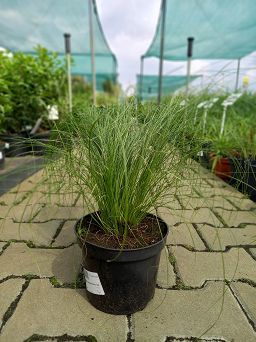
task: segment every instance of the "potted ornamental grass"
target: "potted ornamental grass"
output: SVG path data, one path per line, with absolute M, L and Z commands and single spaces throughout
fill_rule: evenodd
M 160 253 L 165 244 L 168 232 L 167 224 L 156 214 L 158 208 L 165 205 L 167 193 L 176 189 L 184 171 L 188 168 L 189 158 L 194 152 L 188 149 L 186 135 L 188 120 L 178 104 L 180 100 L 174 99 L 168 106 L 147 108 L 142 123 L 137 119 L 137 107 L 133 105 L 122 105 L 105 108 L 92 107 L 68 115 L 55 131 L 54 144 L 48 146 L 46 170 L 53 183 L 57 183 L 59 189 L 67 185 L 79 192 L 84 201 L 84 216 L 76 223 L 74 228 L 83 253 L 83 265 L 87 296 L 90 303 L 99 310 L 113 314 L 129 314 L 143 309 L 154 296 Z

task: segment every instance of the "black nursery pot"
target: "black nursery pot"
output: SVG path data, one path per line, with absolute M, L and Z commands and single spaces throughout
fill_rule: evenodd
M 76 232 L 84 217 L 75 224 L 75 229 L 80 247 L 82 248 L 84 273 L 86 282 L 86 291 L 89 302 L 96 308 L 104 312 L 117 315 L 127 315 L 144 309 L 149 301 L 153 298 L 155 291 L 157 274 L 158 270 L 161 251 L 165 245 L 168 232 L 168 228 L 165 222 L 158 218 L 162 233 L 163 238 L 158 242 L 152 245 L 141 248 L 133 249 L 125 249 L 121 250 L 104 248 L 91 243 L 82 241 Z M 154 215 L 149 214 L 147 215 L 156 218 Z M 85 216 L 93 217 L 93 214 Z
M 44 154 L 46 149 L 47 144 L 49 141 L 51 133 L 50 131 L 45 131 L 47 132 L 37 133 L 29 137 L 32 139 L 31 144 L 31 151 L 33 155 L 40 156 Z
M 29 147 L 27 143 L 26 138 L 28 138 L 28 133 L 26 132 L 22 132 L 18 134 L 4 134 L 0 136 L 1 140 L 5 142 L 6 143 L 5 154 L 6 157 L 19 157 L 24 156 L 29 154 Z
M 251 200 L 256 201 L 256 160 L 253 160 L 249 159 L 244 161 L 245 177 L 245 181 L 244 190 L 249 196 Z
M 250 159 L 235 159 L 237 160 L 232 160 L 232 168 L 233 172 L 232 177 L 230 183 L 236 187 L 239 191 L 248 195 L 250 199 L 256 202 L 256 160 Z
M 5 161 L 5 144 L 0 142 L 0 170 L 3 169 L 4 169 Z

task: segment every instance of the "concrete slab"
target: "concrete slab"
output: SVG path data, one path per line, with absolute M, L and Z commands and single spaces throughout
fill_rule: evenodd
M 6 244 L 6 242 L 0 242 L 0 253 L 2 253 L 3 249 L 3 248 Z
M 209 208 L 202 208 L 195 210 L 173 210 L 171 211 L 165 208 L 158 208 L 157 212 L 160 217 L 169 225 L 172 226 L 178 223 L 206 223 L 210 224 L 214 226 L 220 227 L 223 225 L 222 224 Z
M 55 241 L 53 244 L 53 246 L 68 246 L 71 244 L 76 242 L 77 240 L 74 230 L 75 221 L 67 221 L 63 226 L 60 233 L 55 240 Z
M 256 202 L 255 204 L 252 200 L 244 198 L 237 198 L 233 197 L 229 199 L 235 206 L 241 210 L 255 210 L 256 208 Z
M 252 245 L 256 245 L 256 226 L 252 225 L 248 225 L 244 228 L 216 228 L 206 225 L 198 225 L 198 228 L 202 235 L 211 250 L 220 250 L 225 251 L 226 247 L 244 245 L 248 246 Z
M 42 204 L 46 204 L 49 206 L 65 206 L 63 207 L 69 206 L 73 206 L 75 203 L 78 196 L 75 192 L 75 194 L 69 193 L 68 194 L 62 193 L 58 194 L 54 194 L 48 193 L 50 194 L 40 192 L 36 192 L 30 194 L 24 199 L 22 203 L 27 204 L 35 204 L 39 203 Z
M 256 260 L 256 248 L 251 248 L 249 249 L 252 254 L 255 258 Z
M 0 318 L 1 320 L 0 325 L 1 325 L 4 315 L 11 304 L 16 298 L 22 290 L 22 286 L 25 282 L 25 280 L 23 279 L 10 279 L 0 284 L 0 304 L 1 302 L 0 309 Z
M 254 324 L 256 327 L 256 288 L 249 285 L 249 284 L 238 282 L 231 284 L 231 287 L 235 293 L 236 296 L 243 308 Z
M 202 286 L 206 280 L 235 280 L 245 278 L 256 282 L 256 263 L 244 249 L 233 248 L 227 252 L 192 252 L 182 247 L 169 247 L 176 259 L 178 268 L 182 279 L 186 285 L 197 287 Z
M 61 283 L 71 283 L 75 281 L 80 268 L 81 260 L 81 249 L 76 245 L 63 249 L 52 249 L 30 248 L 23 243 L 11 243 L 11 244 L 4 253 L 0 256 L 0 278 L 2 279 L 11 275 L 19 276 L 26 275 L 37 275 L 41 277 L 51 277 L 55 276 Z
M 213 210 L 219 214 L 217 215 L 220 215 L 229 227 L 237 227 L 242 224 L 256 224 L 256 212 L 248 211 L 230 211 L 222 209 L 215 209 Z
M 239 341 L 254 342 L 256 339 L 256 335 L 228 288 L 223 288 L 223 284 L 217 283 L 209 283 L 205 288 L 197 290 L 157 290 L 154 298 L 145 310 L 134 315 L 135 330 L 134 335 L 136 342 L 156 342 L 165 341 L 166 336 L 173 336 L 182 338 L 191 337 L 199 337 L 203 334 L 202 338 L 208 339 L 209 341 L 219 339 L 227 341 Z M 224 295 L 224 304 L 222 308 L 222 301 Z
M 0 239 L 5 241 L 14 240 L 20 240 L 31 241 L 35 244 L 38 245 L 49 246 L 57 230 L 61 223 L 61 221 L 52 221 L 44 223 L 16 223 L 11 219 L 5 219 L 0 224 Z
M 245 198 L 245 196 L 234 188 L 233 188 L 230 186 L 227 186 L 223 187 L 215 187 L 204 189 L 200 189 L 200 193 L 202 197 L 206 197 L 220 196 L 222 197 L 231 199 L 232 198 L 237 198 L 241 199 Z
M 164 288 L 168 288 L 175 285 L 175 274 L 172 266 L 169 260 L 169 256 L 167 248 L 165 248 L 162 252 L 161 254 L 159 268 L 157 278 L 157 284 L 162 287 Z
M 230 203 L 225 199 L 224 198 L 219 196 L 216 196 L 211 198 L 207 198 L 179 197 L 179 198 L 184 208 L 188 209 L 207 208 L 222 208 L 232 210 L 236 210 L 235 206 Z
M 170 227 L 169 232 L 167 239 L 167 245 L 171 244 L 172 245 L 185 245 L 193 248 L 197 250 L 205 250 L 205 246 L 203 242 L 200 238 L 192 224 L 184 224 L 184 223 L 177 226 Z
M 81 218 L 89 213 L 89 212 L 86 208 L 80 207 L 44 207 L 35 218 L 32 222 L 45 222 L 49 220 L 76 220 Z
M 43 206 L 39 204 L 31 205 L 24 205 L 20 204 L 19 206 L 0 206 L 0 218 L 5 219 L 13 219 L 14 221 L 21 222 L 26 222 L 31 221 L 32 218 L 37 215 L 37 214 L 42 207 Z
M 24 194 L 22 195 L 18 193 L 6 193 L 0 197 L 0 205 L 9 206 L 13 206 L 19 204 L 24 196 Z
M 53 288 L 48 280 L 32 280 L 29 286 L 23 295 L 13 315 L 7 323 L 2 332 L 2 341 L 9 342 L 19 342 L 27 339 L 34 334 L 49 336 L 61 336 L 65 334 L 72 336 L 85 336 L 92 335 L 99 341 L 109 342 L 120 341 L 126 341 L 127 333 L 126 320 L 126 316 L 115 316 L 103 313 L 93 308 L 88 302 L 85 297 L 85 290 L 80 290 L 60 288 Z

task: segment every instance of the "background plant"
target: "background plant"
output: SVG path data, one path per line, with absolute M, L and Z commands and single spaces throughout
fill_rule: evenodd
M 1 96 L 0 108 L 4 111 L 4 129 L 8 132 L 19 132 L 27 125 L 33 126 L 39 117 L 47 117 L 48 113 L 48 106 L 57 104 L 64 90 L 65 74 L 64 68 L 56 53 L 49 53 L 44 47 L 36 47 L 36 55 L 29 55 L 19 52 L 15 53 L 12 58 L 8 58 L 0 54 L 0 86 L 3 91 L 4 97 Z

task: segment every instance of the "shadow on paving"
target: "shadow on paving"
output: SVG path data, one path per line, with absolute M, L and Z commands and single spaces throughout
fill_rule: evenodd
M 33 174 L 38 171 L 43 167 L 44 163 L 44 158 L 40 157 L 39 158 L 31 157 L 19 157 L 17 158 L 7 158 L 5 169 L 0 171 L 0 196 L 7 192 L 14 187 Z

